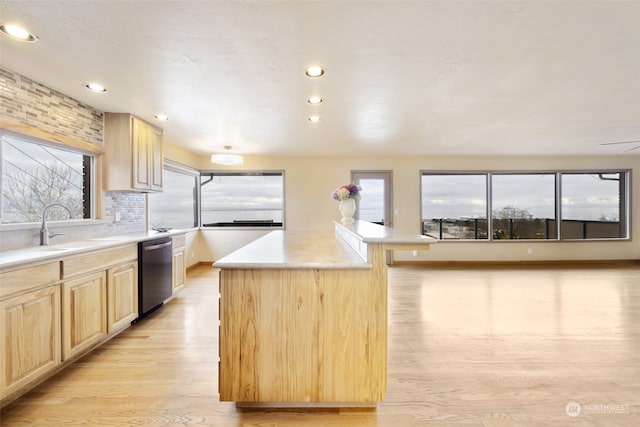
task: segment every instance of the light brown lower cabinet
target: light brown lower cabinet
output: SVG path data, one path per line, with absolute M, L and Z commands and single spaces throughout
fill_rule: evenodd
M 186 250 L 186 236 L 182 234 L 180 235 L 176 235 L 172 237 L 173 249 L 173 259 L 172 264 L 173 275 L 172 284 L 172 295 L 176 295 L 186 284 L 186 260 L 185 256 Z
M 107 323 L 107 278 L 106 271 L 99 271 L 79 278 L 66 281 L 62 283 L 62 316 L 63 332 L 62 336 L 63 350 L 63 361 L 84 351 L 105 338 L 108 332 Z
M 0 272 L 0 377 L 0 407 L 5 405 L 63 367 L 129 326 L 138 316 L 138 301 L 137 244 L 87 252 L 51 261 L 47 263 L 9 269 Z
M 138 265 L 136 261 L 107 270 L 107 274 L 108 332 L 110 334 L 129 326 L 131 322 L 138 317 L 138 289 L 137 285 L 138 273 Z
M 15 391 L 36 380 L 58 366 L 61 362 L 61 343 L 60 326 L 61 322 L 60 291 L 60 284 L 32 291 L 0 302 L 2 339 L 0 341 L 0 353 L 2 357 L 2 377 L 0 381 L 0 398 L 4 398 Z

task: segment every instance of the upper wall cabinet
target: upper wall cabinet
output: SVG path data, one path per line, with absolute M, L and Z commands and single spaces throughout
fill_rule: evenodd
M 162 130 L 130 114 L 122 113 L 105 113 L 104 141 L 105 145 L 104 189 L 112 191 L 127 191 L 158 192 L 162 191 L 163 154 L 162 149 Z

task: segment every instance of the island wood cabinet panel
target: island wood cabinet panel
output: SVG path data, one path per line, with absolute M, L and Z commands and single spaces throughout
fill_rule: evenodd
M 220 274 L 220 350 L 219 389 L 221 401 L 252 402 L 345 403 L 373 403 L 383 400 L 386 392 L 387 354 L 386 280 L 376 268 L 368 270 L 292 269 L 223 269 Z
M 186 237 L 183 233 L 182 235 L 177 235 L 172 237 L 173 257 L 173 278 L 172 283 L 173 289 L 172 294 L 174 295 L 180 291 L 186 284 L 186 260 L 185 256 L 186 250 Z
M 107 323 L 107 276 L 105 271 L 100 271 L 79 278 L 62 282 L 62 309 L 63 333 L 62 337 L 63 349 L 63 361 L 87 349 L 105 338 L 108 332 Z
M 128 327 L 132 321 L 138 317 L 138 289 L 137 285 L 138 273 L 138 265 L 136 261 L 113 268 L 111 268 L 107 271 L 108 333 L 110 334 L 124 328 Z
M 1 320 L 0 330 L 2 334 L 0 354 L 2 355 L 2 377 L 0 381 L 0 399 L 3 399 L 15 391 L 20 389 L 56 368 L 61 362 L 61 343 L 60 326 L 61 322 L 60 291 L 60 284 L 51 286 L 25 293 L 0 302 Z
M 162 130 L 130 114 L 122 113 L 105 113 L 105 158 L 104 189 L 115 191 L 138 191 L 147 192 L 162 191 L 163 148 L 162 143 Z

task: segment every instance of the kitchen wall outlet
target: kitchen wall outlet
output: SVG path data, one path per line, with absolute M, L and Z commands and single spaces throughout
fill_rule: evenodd
M 394 209 L 394 215 L 398 215 L 399 214 L 399 210 L 398 209 Z
M 121 213 L 119 212 L 115 212 L 115 216 L 114 221 L 116 222 L 120 222 L 121 218 Z
M 533 254 L 533 248 L 529 248 L 528 247 L 527 252 L 529 255 Z
M 418 253 L 418 252 L 417 250 L 413 250 L 413 257 L 417 257 Z

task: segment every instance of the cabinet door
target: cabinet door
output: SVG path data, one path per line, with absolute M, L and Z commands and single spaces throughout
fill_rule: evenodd
M 186 283 L 185 251 L 184 248 L 180 250 L 174 251 L 173 256 L 173 290 L 172 294 L 174 295 L 184 287 Z
M 129 326 L 131 321 L 135 320 L 138 316 L 138 290 L 137 281 L 138 277 L 137 262 L 133 262 L 119 267 L 109 269 L 107 273 L 107 282 L 108 292 L 107 296 L 108 304 L 108 334 Z
M 133 158 L 132 177 L 132 187 L 135 189 L 147 190 L 151 188 L 150 177 L 150 148 L 151 129 L 147 124 L 132 116 L 132 142 L 132 154 Z
M 104 338 L 107 334 L 107 310 L 106 287 L 106 270 L 68 281 L 63 283 L 63 332 L 62 336 L 63 352 L 63 361 L 76 354 L 82 352 Z
M 162 137 L 162 130 L 155 128 L 150 128 L 149 131 L 150 160 L 151 164 L 150 177 L 150 189 L 153 191 L 163 191 L 163 160 Z
M 3 337 L 0 341 L 0 352 L 2 363 L 2 371 L 0 383 L 0 397 L 3 398 L 18 389 L 37 379 L 44 374 L 59 365 L 61 360 L 60 317 L 60 285 L 56 285 L 30 292 L 20 296 L 8 299 L 0 303 L 1 326 L 0 330 Z

